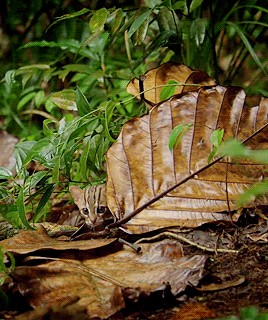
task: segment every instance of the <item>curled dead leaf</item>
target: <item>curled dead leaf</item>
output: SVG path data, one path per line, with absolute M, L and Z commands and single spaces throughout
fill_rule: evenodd
M 160 94 L 163 88 L 168 82 L 170 80 L 174 80 L 179 83 L 174 92 L 174 94 L 177 94 L 194 90 L 196 90 L 202 86 L 211 86 L 216 84 L 214 80 L 209 77 L 204 71 L 194 70 L 186 66 L 168 62 L 164 64 L 157 68 L 152 69 L 148 71 L 139 79 L 135 78 L 130 81 L 127 87 L 127 91 L 140 99 L 140 95 L 141 91 L 144 91 L 144 98 L 150 103 L 146 105 L 151 109 L 151 105 L 161 102 Z

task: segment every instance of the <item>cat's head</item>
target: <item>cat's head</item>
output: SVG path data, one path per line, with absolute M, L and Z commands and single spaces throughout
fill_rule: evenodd
M 86 225 L 95 225 L 97 222 L 98 218 L 97 211 L 94 204 L 95 204 L 94 199 L 93 197 L 90 197 L 89 190 L 87 189 L 82 189 L 76 186 L 71 186 L 69 189 L 74 201 L 78 208 L 81 215 L 85 220 Z

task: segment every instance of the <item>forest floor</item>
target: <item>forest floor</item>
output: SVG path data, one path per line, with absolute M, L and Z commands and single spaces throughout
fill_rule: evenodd
M 185 293 L 187 297 L 184 302 L 178 302 L 173 306 L 169 308 L 150 311 L 143 309 L 140 305 L 136 310 L 127 310 L 123 313 L 116 315 L 113 320 L 118 319 L 135 320 L 133 319 L 145 320 L 149 319 L 156 320 L 187 320 L 210 319 L 226 317 L 232 315 L 238 317 L 241 308 L 253 306 L 257 307 L 260 313 L 268 311 L 268 257 L 267 234 L 268 224 L 266 220 L 261 223 L 249 223 L 244 221 L 240 227 L 236 226 L 231 227 L 222 231 L 226 234 L 231 235 L 232 240 L 236 242 L 236 246 L 240 246 L 238 253 L 213 253 L 206 254 L 208 258 L 205 267 L 205 275 L 200 284 L 200 290 L 189 286 Z M 196 248 L 184 246 L 185 254 L 203 254 L 202 250 Z
M 184 256 L 206 255 L 206 262 L 203 271 L 203 276 L 197 287 L 189 284 L 183 292 L 170 301 L 166 299 L 163 304 L 162 299 L 148 300 L 143 300 L 136 304 L 133 303 L 107 319 L 112 320 L 187 320 L 216 319 L 225 318 L 232 315 L 238 317 L 242 307 L 255 306 L 260 313 L 268 312 L 268 237 L 268 223 L 264 215 L 259 216 L 258 214 L 251 215 L 247 213 L 236 224 L 228 223 L 207 224 L 191 231 L 194 238 L 208 245 L 209 241 L 209 235 L 213 235 L 217 239 L 215 247 L 211 252 L 205 252 L 201 247 L 183 243 Z M 90 318 L 83 312 L 79 314 L 71 310 L 50 308 L 38 318 L 35 312 L 32 317 L 27 315 L 27 310 L 31 312 L 31 308 L 22 296 L 18 296 L 15 304 L 12 304 L 12 308 L 0 314 L 0 319 L 10 319 L 14 316 L 19 319 L 35 320 L 52 319 L 85 320 Z M 228 248 L 235 248 L 238 252 L 217 252 L 218 244 L 224 245 Z M 238 318 L 228 318 L 228 320 L 244 319 L 244 317 Z M 258 318 L 246 318 L 249 320 Z

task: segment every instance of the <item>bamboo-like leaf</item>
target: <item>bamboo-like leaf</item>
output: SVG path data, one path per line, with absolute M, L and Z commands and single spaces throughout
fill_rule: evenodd
M 26 44 L 21 47 L 22 49 L 34 47 L 43 47 L 60 48 L 61 50 L 68 51 L 75 54 L 90 58 L 95 58 L 94 53 L 93 53 L 85 47 L 81 47 L 81 43 L 79 41 L 72 39 L 68 39 L 66 40 L 58 41 L 58 42 L 42 40 L 43 41 L 36 41 L 30 42 Z M 20 68 L 18 71 L 22 70 Z M 50 68 L 49 65 L 48 68 Z M 49 71 L 51 70 L 46 70 Z
M 190 6 L 190 13 L 199 7 L 200 7 L 204 0 L 192 0 Z
M 244 193 L 240 195 L 238 200 L 237 203 L 240 207 L 244 206 L 248 203 L 250 203 L 254 201 L 259 197 L 268 194 L 268 181 L 266 180 L 252 185 L 248 190 L 244 191 Z
M 26 218 L 26 213 L 24 201 L 24 191 L 23 187 L 20 187 L 19 189 L 19 193 L 17 199 L 16 204 L 20 219 L 23 225 L 28 229 L 34 229 L 29 223 Z
M 17 106 L 17 110 L 20 111 L 22 110 L 24 106 L 34 98 L 36 94 L 36 92 L 31 92 L 29 93 L 22 98 L 19 102 Z
M 39 202 L 35 212 L 34 218 L 34 222 L 38 222 L 40 220 L 42 212 L 43 209 L 49 200 L 54 190 L 55 186 L 54 184 L 51 184 L 47 186 L 45 191 Z
M 108 12 L 106 8 L 102 8 L 98 10 L 93 14 L 93 15 L 90 20 L 89 25 L 91 32 L 93 32 L 93 33 L 103 28 L 105 23 L 106 23 L 107 18 L 108 14 Z
M 172 131 L 169 138 L 169 149 L 171 150 L 179 145 L 179 144 L 182 140 L 184 135 L 185 135 L 188 130 L 193 124 L 180 124 L 176 126 Z
M 13 177 L 11 176 L 13 176 L 11 171 L 8 169 L 4 167 L 0 167 L 0 179 L 8 179 Z
M 85 8 L 84 8 L 80 10 L 79 11 L 68 14 L 66 14 L 58 18 L 49 26 L 47 30 L 53 26 L 54 25 L 58 23 L 67 19 L 72 19 L 72 18 L 80 16 L 85 14 L 89 12 L 89 9 Z
M 211 134 L 210 140 L 213 145 L 217 147 L 219 147 L 222 142 L 223 137 L 224 133 L 224 129 L 215 129 L 217 130 L 213 131 L 212 136 Z
M 199 19 L 196 19 L 192 22 L 190 30 L 190 37 L 194 40 L 197 47 L 200 47 L 204 41 L 206 33 L 206 28 L 208 24 L 208 21 L 205 19 L 197 18 Z
M 110 23 L 111 27 L 111 35 L 114 36 L 118 31 L 122 23 L 124 16 L 123 10 L 120 8 L 119 8 L 114 12 L 112 14 L 114 17 Z
M 151 9 L 147 9 L 146 11 L 137 17 L 132 24 L 128 32 L 128 37 L 130 38 L 138 29 L 149 17 L 150 16 L 152 11 Z
M 224 129 L 216 129 L 212 134 L 210 138 L 211 143 L 213 144 L 213 148 L 208 158 L 208 163 L 210 163 L 218 152 L 220 145 L 222 142 L 223 137 L 224 133 Z
M 81 154 L 79 163 L 80 163 L 80 170 L 81 177 L 86 177 L 88 172 L 89 167 L 88 163 L 89 153 L 91 150 L 91 141 L 88 137 L 87 139 L 83 139 L 85 140 L 83 146 L 82 154 Z
M 186 12 L 186 1 L 184 0 L 180 0 L 182 1 L 177 1 L 173 4 L 172 8 L 173 6 L 173 10 L 180 10 L 184 12 Z
M 111 135 L 109 127 L 111 122 L 114 110 L 116 106 L 114 102 L 113 104 L 111 100 L 104 104 L 106 104 L 105 109 L 105 115 L 104 128 L 107 139 L 111 142 L 115 142 L 117 140 Z
M 70 89 L 66 89 L 55 93 L 52 93 L 50 96 L 50 100 L 58 107 L 62 109 L 72 111 L 77 110 L 77 106 L 75 100 L 75 94 L 74 90 Z
M 266 164 L 268 164 L 268 150 L 252 150 L 246 147 L 245 145 L 238 141 L 234 139 L 227 141 L 220 146 L 219 151 L 222 155 L 227 156 L 229 156 L 235 159 L 243 158 L 245 159 L 249 159 L 255 162 Z
M 81 116 L 83 116 L 89 113 L 90 109 L 90 107 L 89 103 L 87 99 L 83 93 L 78 86 L 77 89 L 75 92 L 75 99 L 77 107 L 78 113 Z
M 160 32 L 167 31 L 174 31 L 176 34 L 177 32 L 177 27 L 179 24 L 179 22 L 177 16 L 174 12 L 174 11 L 169 9 L 166 7 L 162 7 L 159 12 L 157 16 L 158 25 L 159 25 Z
M 165 86 L 162 89 L 160 93 L 160 98 L 161 100 L 165 100 L 169 98 L 175 94 L 176 88 L 177 87 L 179 83 L 175 80 L 169 80 Z
M 225 23 L 228 25 L 229 25 L 234 28 L 237 33 L 241 39 L 247 49 L 255 62 L 262 71 L 267 75 L 267 72 L 263 65 L 260 61 L 255 51 L 254 50 L 245 34 L 238 24 L 229 21 Z
M 54 135 L 54 131 L 50 129 L 49 125 L 53 123 L 54 126 L 55 123 L 56 122 L 50 119 L 45 119 L 43 122 L 43 134 L 44 132 L 45 136 L 50 137 Z
M 147 34 L 148 29 L 150 20 L 149 17 L 139 26 L 139 27 L 135 33 L 135 38 L 134 36 L 135 41 L 134 45 L 141 45 L 144 41 Z
M 49 138 L 44 138 L 36 142 L 35 143 L 29 151 L 26 156 L 23 163 L 24 165 L 28 164 L 31 160 L 35 159 L 36 156 L 41 156 L 42 152 L 43 151 L 47 151 L 51 148 L 49 147 L 53 147 L 52 142 Z
M 60 169 L 61 157 L 62 156 L 58 155 L 53 159 L 54 165 L 52 173 L 52 179 L 53 183 L 57 184 L 59 181 L 59 173 Z
M 38 171 L 40 172 L 35 172 L 27 179 L 25 188 L 29 193 L 31 189 L 35 188 L 38 183 L 49 174 L 48 173 L 47 171 Z

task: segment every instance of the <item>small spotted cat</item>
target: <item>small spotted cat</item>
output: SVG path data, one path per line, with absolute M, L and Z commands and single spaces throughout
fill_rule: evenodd
M 94 226 L 99 225 L 104 223 L 104 220 L 107 220 L 107 217 L 111 218 L 112 216 L 107 206 L 106 197 L 106 187 L 104 183 L 100 185 L 96 185 L 88 187 L 89 188 L 82 189 L 76 186 L 70 186 L 69 190 L 73 198 L 75 203 L 78 207 L 81 215 L 85 220 L 85 223 L 89 226 Z

